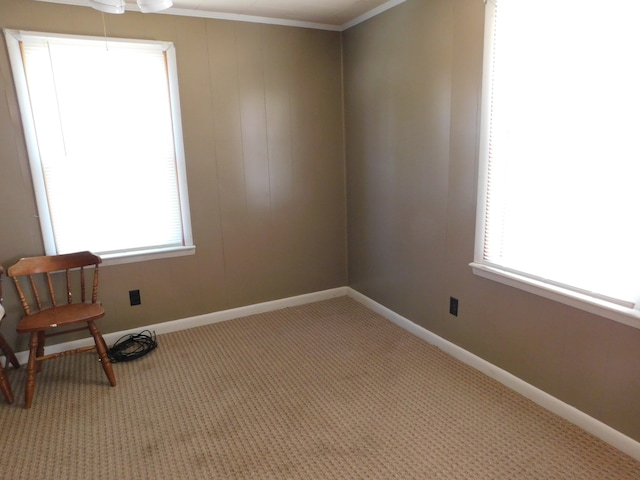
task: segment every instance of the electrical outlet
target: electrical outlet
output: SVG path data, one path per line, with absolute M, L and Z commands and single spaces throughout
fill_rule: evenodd
M 129 290 L 130 305 L 133 306 L 140 305 L 141 303 L 140 291 L 138 290 L 131 290 L 130 292 Z
M 450 298 L 450 304 L 449 311 L 451 315 L 458 316 L 458 304 L 459 302 L 457 298 L 451 297 Z

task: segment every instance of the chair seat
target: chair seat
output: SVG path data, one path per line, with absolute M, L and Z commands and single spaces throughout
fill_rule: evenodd
M 105 315 L 105 311 L 101 304 L 97 303 L 77 303 L 75 304 L 67 304 L 42 310 L 34 314 L 26 315 L 21 319 L 16 328 L 19 333 L 33 332 L 51 328 L 56 326 L 59 327 L 100 319 Z

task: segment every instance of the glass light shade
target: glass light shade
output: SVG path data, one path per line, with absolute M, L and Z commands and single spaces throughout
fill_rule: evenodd
M 160 11 L 164 10 L 173 6 L 172 0 L 137 0 L 137 3 L 142 13 L 151 13 Z
M 89 0 L 90 6 L 95 9 L 106 13 L 121 14 L 125 12 L 125 0 Z

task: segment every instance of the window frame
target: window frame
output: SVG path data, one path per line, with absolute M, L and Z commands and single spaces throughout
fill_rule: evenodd
M 150 45 L 159 46 L 165 54 L 174 145 L 178 195 L 180 205 L 182 232 L 182 245 L 134 250 L 100 254 L 104 265 L 129 263 L 195 254 L 195 248 L 192 233 L 183 136 L 181 120 L 181 115 L 175 46 L 172 42 L 65 34 L 8 29 L 3 29 L 4 33 L 18 101 L 31 173 L 45 253 L 51 255 L 57 252 L 41 160 L 22 55 L 20 42 L 22 35 L 36 35 L 56 38 L 86 40 L 102 40 L 110 42 L 140 43 Z
M 546 298 L 626 325 L 640 329 L 640 310 L 595 294 L 583 293 L 576 289 L 569 289 L 545 279 L 523 275 L 506 267 L 490 263 L 484 259 L 485 243 L 485 221 L 487 213 L 487 194 L 489 151 L 490 105 L 491 97 L 494 24 L 496 6 L 493 0 L 485 0 L 485 16 L 482 85 L 480 112 L 479 161 L 477 175 L 477 194 L 474 260 L 469 264 L 475 275 Z

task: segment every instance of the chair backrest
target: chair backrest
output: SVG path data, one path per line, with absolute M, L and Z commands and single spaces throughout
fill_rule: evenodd
M 23 308 L 27 315 L 31 314 L 34 310 L 38 311 L 58 305 L 52 274 L 56 272 L 65 271 L 66 287 L 65 295 L 67 304 L 73 303 L 74 285 L 79 285 L 80 293 L 80 302 L 84 303 L 87 301 L 85 284 L 85 268 L 94 267 L 90 303 L 97 303 L 99 265 L 102 261 L 100 257 L 87 251 L 75 253 L 51 256 L 43 256 L 22 258 L 7 270 L 8 275 L 13 279 Z M 39 273 L 45 277 L 44 285 L 36 279 Z M 28 282 L 20 279 L 28 278 Z M 30 290 L 31 295 L 27 295 Z

